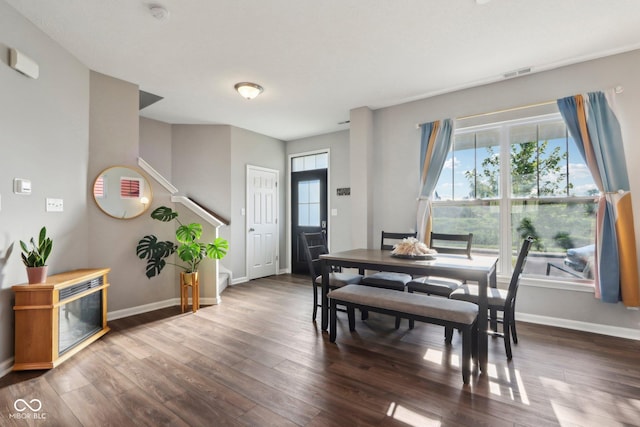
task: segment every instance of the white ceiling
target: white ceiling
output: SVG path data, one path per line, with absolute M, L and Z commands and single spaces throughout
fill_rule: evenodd
M 147 11 L 153 0 L 5 0 L 91 69 L 140 85 L 140 89 L 165 98 L 140 112 L 143 116 L 171 123 L 230 124 L 283 140 L 288 140 L 345 129 L 350 109 L 366 106 L 375 109 L 502 79 L 505 72 L 531 67 L 533 72 L 640 48 L 640 0 L 493 0 L 481 6 L 474 0 L 158 0 L 170 13 L 168 20 L 158 21 Z M 255 100 L 244 100 L 233 89 L 235 82 L 252 81 L 262 85 L 266 90 Z

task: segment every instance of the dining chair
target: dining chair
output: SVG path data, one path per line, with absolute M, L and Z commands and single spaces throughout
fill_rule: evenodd
M 313 288 L 313 303 L 314 305 L 312 319 L 316 321 L 317 310 L 321 305 L 318 298 L 318 293 L 322 286 L 322 276 L 320 255 L 328 253 L 325 233 L 321 232 L 308 233 L 304 232 L 300 234 L 305 257 L 307 261 L 308 266 Z M 345 273 L 339 271 L 332 271 L 329 275 L 329 289 L 335 289 L 350 284 L 359 284 L 364 276 L 359 274 Z
M 412 276 L 406 273 L 388 272 L 380 271 L 365 276 L 362 280 L 361 284 L 376 287 L 396 290 L 404 292 L 407 283 L 412 280 Z M 417 233 L 410 233 L 388 232 L 382 231 L 381 236 L 381 249 L 388 251 L 393 250 L 394 244 L 399 242 L 403 239 L 411 237 L 416 237 Z M 367 319 L 367 312 L 362 310 L 362 320 Z M 396 316 L 396 330 L 400 325 L 400 318 Z
M 497 319 L 496 321 L 503 324 L 503 330 L 501 333 L 497 331 L 490 331 L 491 334 L 504 338 L 506 355 L 508 360 L 512 360 L 511 337 L 516 345 L 518 341 L 517 337 L 515 319 L 515 309 L 516 297 L 519 284 L 519 280 L 525 265 L 527 257 L 534 239 L 529 235 L 523 242 L 515 265 L 508 289 L 504 290 L 491 287 L 487 288 L 488 307 L 489 309 L 503 312 L 502 319 Z M 471 302 L 478 304 L 479 293 L 478 286 L 464 284 L 450 294 L 448 298 Z M 452 330 L 446 330 L 446 336 L 451 337 Z
M 471 260 L 471 250 L 473 237 L 473 233 L 463 234 L 451 234 L 435 233 L 431 232 L 429 248 L 434 249 L 440 254 L 453 254 L 464 255 Z M 407 285 L 408 292 L 417 292 L 446 297 L 465 282 L 456 279 L 443 277 L 428 276 L 426 277 L 419 277 L 411 280 Z

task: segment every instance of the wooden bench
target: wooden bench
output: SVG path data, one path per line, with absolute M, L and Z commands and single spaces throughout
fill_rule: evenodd
M 347 306 L 350 332 L 355 330 L 355 308 L 377 312 L 393 316 L 397 316 L 423 322 L 436 324 L 460 330 L 462 337 L 462 374 L 464 384 L 468 384 L 471 371 L 471 361 L 472 357 L 477 360 L 477 337 L 476 324 L 478 313 L 478 305 L 468 302 L 435 297 L 361 285 L 348 285 L 329 292 L 328 296 L 330 300 L 330 322 L 329 329 L 331 342 L 335 342 L 336 332 L 337 304 Z

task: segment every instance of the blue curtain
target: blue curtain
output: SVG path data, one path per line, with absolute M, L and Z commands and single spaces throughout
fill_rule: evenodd
M 621 300 L 628 306 L 640 306 L 640 285 L 638 277 L 637 256 L 631 199 L 629 184 L 620 125 L 613 111 L 609 106 L 605 94 L 600 91 L 585 95 L 580 95 L 559 99 L 557 103 L 564 120 L 588 167 L 601 194 L 598 205 L 596 228 L 596 256 L 594 262 L 594 277 L 596 289 L 596 296 L 607 302 L 616 303 Z
M 445 120 L 421 124 L 420 164 L 420 181 L 417 214 L 417 223 L 418 239 L 428 243 L 432 227 L 432 221 L 431 214 L 432 210 L 431 197 L 434 191 L 448 153 L 451 149 L 453 130 L 453 119 L 445 119 Z

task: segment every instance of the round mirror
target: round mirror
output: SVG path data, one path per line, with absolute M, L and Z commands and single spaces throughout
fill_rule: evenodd
M 129 219 L 137 217 L 143 214 L 150 206 L 152 199 L 152 190 L 150 184 L 143 175 L 136 170 L 132 168 L 121 166 L 116 166 L 105 169 L 101 172 L 94 181 L 93 190 L 94 199 L 99 208 L 106 214 L 117 219 Z

